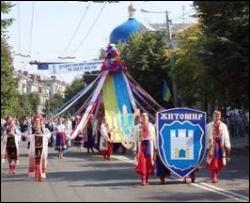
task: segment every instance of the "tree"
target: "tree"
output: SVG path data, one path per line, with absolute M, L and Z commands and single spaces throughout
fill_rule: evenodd
M 27 96 L 29 100 L 32 110 L 33 113 L 37 111 L 38 109 L 39 104 L 40 106 L 41 100 L 40 102 L 40 97 L 39 93 L 35 92 L 33 92 L 28 94 L 27 95 Z
M 1 16 L 1 116 L 6 117 L 6 116 L 14 114 L 16 112 L 17 104 L 17 93 L 18 79 L 14 77 L 14 73 L 13 60 L 11 56 L 11 53 L 10 48 L 7 42 L 6 30 L 9 25 L 11 24 L 12 20 L 13 19 L 3 19 Z M 11 8 L 11 4 L 7 2 L 1 2 L 1 15 L 3 14 L 7 14 Z
M 18 118 L 24 118 L 30 116 L 31 116 L 32 109 L 32 105 L 30 101 L 29 95 L 27 94 L 23 95 L 18 95 L 18 99 L 17 103 L 18 108 L 16 110 L 12 115 L 16 116 Z
M 10 26 L 13 21 L 13 18 L 11 18 L 5 19 L 1 17 L 1 37 L 6 37 L 6 30 L 8 26 Z M 1 2 L 1 16 L 5 14 L 8 14 L 10 10 L 10 9 L 12 6 L 10 2 L 2 1 Z
M 50 100 L 46 100 L 45 105 L 44 112 L 47 114 L 52 113 L 56 113 L 59 108 L 64 104 L 64 100 L 63 96 L 59 93 L 57 93 L 53 95 L 48 99 Z
M 207 81 L 210 80 L 210 83 L 212 83 L 211 79 L 208 79 L 205 68 L 199 59 L 199 54 L 202 50 L 202 43 L 207 39 L 203 37 L 203 32 L 199 24 L 197 24 L 190 27 L 179 33 L 175 34 L 174 39 L 176 41 L 177 47 L 174 51 L 168 51 L 167 53 L 169 60 L 169 64 L 171 67 L 170 75 L 175 78 L 175 81 L 178 87 L 178 97 L 181 102 L 181 105 L 188 106 L 197 106 L 199 102 L 201 108 L 207 109 L 207 97 L 212 98 L 211 91 L 211 85 L 207 85 Z
M 65 103 L 72 98 L 79 92 L 87 85 L 84 79 L 84 75 L 81 79 L 77 79 L 73 81 L 71 85 L 66 88 L 65 93 L 64 103 Z M 84 102 L 87 97 L 86 98 L 86 94 L 85 96 L 78 100 L 67 112 L 70 114 L 72 114 L 76 112 L 81 106 Z
M 129 72 L 144 89 L 155 99 L 160 103 L 163 103 L 162 98 L 163 80 L 171 81 L 170 80 L 168 72 L 170 67 L 169 67 L 166 55 L 167 42 L 166 41 L 165 33 L 155 32 L 148 32 L 141 34 L 135 34 L 130 37 L 127 44 L 121 46 L 121 56 L 123 61 L 128 68 Z
M 249 103 L 249 87 L 248 83 L 249 79 L 249 1 L 213 1 L 215 2 L 207 1 L 194 1 L 194 5 L 197 10 L 197 17 L 199 18 L 204 34 L 207 39 L 202 45 L 204 51 L 200 53 L 200 60 L 206 69 L 207 73 L 213 79 L 213 90 L 217 99 L 217 104 L 220 106 L 244 106 L 248 107 Z

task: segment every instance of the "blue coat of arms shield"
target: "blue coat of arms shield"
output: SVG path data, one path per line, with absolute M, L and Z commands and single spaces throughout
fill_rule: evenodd
M 157 133 L 158 137 L 157 142 L 158 152 L 162 162 L 169 169 L 178 176 L 183 178 L 189 174 L 197 168 L 201 163 L 205 155 L 205 136 L 206 114 L 205 112 L 200 111 L 188 108 L 174 108 L 158 112 L 157 113 Z

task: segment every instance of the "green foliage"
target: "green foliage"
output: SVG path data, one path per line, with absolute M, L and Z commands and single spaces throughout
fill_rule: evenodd
M 168 73 L 169 68 L 167 58 L 165 54 L 167 45 L 166 40 L 164 33 L 151 32 L 147 32 L 143 34 L 136 34 L 131 37 L 126 45 L 120 45 L 121 55 L 123 61 L 128 68 L 129 73 L 133 76 L 138 83 L 155 99 L 160 103 L 162 103 L 162 96 L 163 80 L 170 81 Z
M 216 94 L 217 102 L 220 106 L 244 106 L 248 107 L 249 103 L 249 87 L 248 83 L 249 79 L 249 1 L 220 1 L 216 2 L 200 1 L 195 1 L 194 4 L 198 12 L 196 17 L 199 17 L 202 27 L 204 31 L 204 35 L 207 39 L 202 45 L 203 50 L 200 54 L 200 60 L 206 69 L 208 76 L 214 79 L 210 82 L 213 84 L 213 89 Z
M 18 107 L 20 107 L 16 109 L 15 116 L 19 118 L 23 118 L 29 116 L 33 115 L 32 114 L 31 111 L 32 113 L 32 104 L 30 100 L 30 95 L 26 94 L 28 95 L 19 95 L 18 98 Z
M 39 105 L 40 105 L 40 98 L 38 93 L 29 93 L 27 94 L 18 94 L 14 101 L 13 99 L 12 105 L 13 103 L 14 105 L 12 112 L 10 113 L 11 115 L 19 118 L 23 118 L 28 116 L 32 116 L 37 110 Z
M 10 48 L 7 42 L 5 33 L 6 33 L 7 26 L 9 26 L 11 22 L 11 19 L 3 19 L 1 16 L 1 117 L 5 117 L 11 114 L 12 116 L 15 112 L 17 107 L 17 100 L 18 102 L 17 93 L 18 79 L 14 77 L 14 73 L 13 60 L 12 60 Z M 8 13 L 11 6 L 10 3 L 5 2 L 1 2 L 1 15 L 4 14 Z
M 9 25 L 13 22 L 13 18 L 9 18 L 9 19 L 2 18 L 2 15 L 7 14 L 8 14 L 12 6 L 10 2 L 2 1 L 1 2 L 1 40 L 3 36 L 4 38 L 5 36 L 6 30 Z
M 197 101 L 203 101 L 204 94 L 208 94 L 210 88 L 205 85 L 207 80 L 204 67 L 200 62 L 198 55 L 201 50 L 201 44 L 204 38 L 202 37 L 203 33 L 199 25 L 194 25 L 181 32 L 176 35 L 174 40 L 176 41 L 178 48 L 171 52 L 166 53 L 169 57 L 169 63 L 171 67 L 170 75 L 175 78 L 176 84 L 177 84 L 178 92 L 179 105 L 190 106 L 196 105 Z
M 65 95 L 64 103 L 65 103 L 72 98 L 79 92 L 87 85 L 84 79 L 84 77 L 80 78 L 82 79 L 77 79 L 73 81 L 71 85 L 66 88 Z M 76 102 L 66 113 L 73 114 L 79 109 L 84 102 L 86 98 L 86 97 L 87 96 L 83 97 Z
M 35 92 L 33 92 L 26 95 L 28 97 L 29 103 L 30 103 L 32 112 L 35 113 L 38 109 L 38 107 L 40 104 L 41 103 L 39 93 Z
M 55 113 L 56 113 L 59 108 L 64 104 L 64 100 L 63 96 L 59 93 L 57 93 L 55 94 L 51 96 L 50 96 L 49 100 L 46 100 L 45 105 L 44 111 L 46 114 Z

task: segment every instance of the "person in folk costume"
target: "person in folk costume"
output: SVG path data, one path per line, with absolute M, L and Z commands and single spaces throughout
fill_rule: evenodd
M 206 143 L 207 149 L 206 168 L 211 171 L 211 178 L 213 183 L 219 182 L 218 181 L 218 174 L 230 159 L 231 146 L 230 141 L 227 125 L 221 121 L 221 112 L 216 110 L 213 113 L 213 121 L 209 123 L 206 127 L 206 133 L 207 137 Z
M 39 115 L 37 115 L 33 117 L 32 122 L 32 133 L 29 138 L 30 142 L 29 155 L 29 176 L 34 177 L 35 177 L 35 180 L 42 181 L 42 178 L 46 178 L 47 163 L 48 149 L 48 138 L 51 134 L 46 134 L 46 132 L 44 124 L 44 119 Z
M 153 124 L 149 122 L 148 114 L 143 112 L 141 118 L 141 122 L 138 126 L 136 133 L 137 133 L 136 138 L 136 143 L 134 149 L 133 148 L 134 153 L 138 160 L 135 169 L 136 172 L 141 175 L 141 183 L 143 186 L 148 184 L 148 180 L 149 176 L 154 174 L 155 157 L 156 147 L 156 139 L 155 128 Z
M 63 118 L 60 118 L 59 121 L 58 125 L 56 127 L 56 148 L 55 148 L 58 152 L 58 158 L 63 159 L 63 153 L 67 147 L 66 139 L 66 135 L 67 131 L 66 127 L 63 123 Z
M 94 124 L 94 115 L 91 114 L 89 120 L 85 129 L 85 133 L 84 134 L 85 136 L 84 147 L 87 148 L 87 152 L 89 155 L 89 151 L 91 148 L 92 153 L 94 153 L 94 149 L 93 149 L 95 144 L 94 141 L 95 141 L 94 138 L 93 126 Z
M 16 165 L 20 164 L 19 163 L 19 147 L 18 143 L 20 139 L 20 135 L 15 131 L 15 123 L 13 119 L 9 119 L 6 123 L 6 130 L 4 134 L 3 140 L 2 157 L 2 162 L 4 163 L 6 159 L 8 160 L 9 168 L 9 174 L 15 174 L 16 172 Z
M 110 156 L 112 153 L 112 147 L 113 149 L 111 138 L 111 132 L 104 116 L 102 123 L 100 127 L 100 134 L 101 132 L 100 143 L 99 150 L 102 155 L 103 155 L 104 159 L 110 160 Z

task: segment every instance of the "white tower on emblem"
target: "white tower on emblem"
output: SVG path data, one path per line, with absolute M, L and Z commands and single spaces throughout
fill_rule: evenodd
M 171 159 L 174 160 L 192 160 L 194 157 L 194 146 L 193 142 L 194 140 L 194 132 L 193 130 L 181 129 L 175 130 L 177 129 L 171 129 L 170 132 Z

